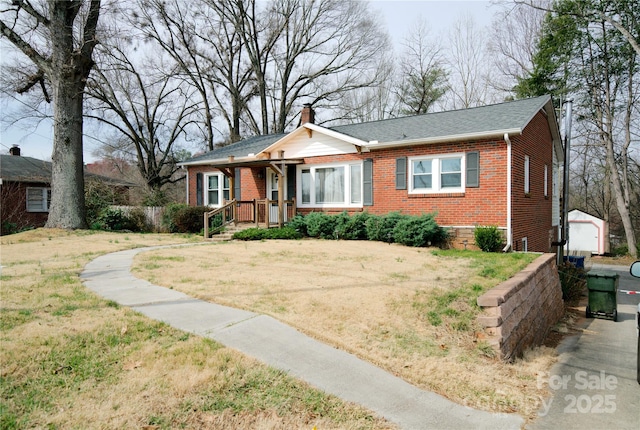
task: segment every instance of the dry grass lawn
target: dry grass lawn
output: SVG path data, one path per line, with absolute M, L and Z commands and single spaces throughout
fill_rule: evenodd
M 74 232 L 41 229 L 0 238 L 0 429 L 42 428 L 55 429 L 174 429 L 232 429 L 243 428 L 266 429 L 318 428 L 327 429 L 381 429 L 394 427 L 361 408 L 324 394 L 286 375 L 211 341 L 179 331 L 98 297 L 83 287 L 78 277 L 86 263 L 101 254 L 131 248 L 202 240 L 191 236 L 100 233 L 84 231 Z
M 538 375 L 549 370 L 555 359 L 555 350 L 545 347 L 536 348 L 516 363 L 505 364 L 495 358 L 474 321 L 478 311 L 474 301 L 478 294 L 519 270 L 535 257 L 521 254 L 493 255 L 500 261 L 492 266 L 484 260 L 488 255 L 476 252 L 446 252 L 372 242 L 300 240 L 296 241 L 230 242 L 187 248 L 157 250 L 136 256 L 133 273 L 154 283 L 175 289 L 205 300 L 268 314 L 316 338 L 355 354 L 419 386 L 439 393 L 459 403 L 485 410 L 517 413 L 530 418 L 534 416 L 547 392 L 538 383 Z

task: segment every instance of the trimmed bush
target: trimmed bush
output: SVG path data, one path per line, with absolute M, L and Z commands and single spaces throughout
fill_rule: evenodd
M 248 240 L 288 239 L 299 239 L 303 237 L 296 229 L 290 226 L 286 226 L 281 228 L 271 228 L 267 229 L 255 228 L 251 228 L 234 233 L 233 239 L 249 241 Z
M 309 236 L 307 231 L 306 220 L 305 222 L 305 217 L 299 214 L 296 214 L 287 224 L 287 226 L 293 229 L 301 234 L 301 236 Z
M 335 229 L 337 220 L 335 216 L 331 216 L 320 212 L 313 212 L 304 217 L 307 230 L 307 235 L 310 237 L 328 239 L 335 239 Z
M 432 214 L 425 214 L 418 217 L 407 217 L 399 220 L 396 224 L 393 231 L 394 241 L 407 246 L 418 247 L 437 246 L 446 241 L 448 235 L 445 230 L 436 223 Z
M 496 226 L 477 226 L 474 230 L 474 236 L 476 245 L 484 252 L 498 252 L 503 246 L 503 239 L 502 235 Z
M 398 212 L 392 212 L 382 216 L 369 216 L 366 222 L 366 228 L 367 238 L 371 240 L 391 243 L 394 242 L 394 230 L 397 224 L 402 220 L 408 218 L 408 215 L 403 215 Z

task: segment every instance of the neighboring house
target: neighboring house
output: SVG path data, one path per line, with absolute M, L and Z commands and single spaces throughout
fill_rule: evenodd
M 190 159 L 183 163 L 188 173 L 188 204 L 221 207 L 234 200 L 233 222 L 281 223 L 294 214 L 315 211 L 384 214 L 394 211 L 416 215 L 433 212 L 439 224 L 450 228 L 455 246 L 473 246 L 473 231 L 476 225 L 496 225 L 503 231 L 507 244 L 514 250 L 548 252 L 557 238 L 557 228 L 560 217 L 558 171 L 563 159 L 563 152 L 553 105 L 549 95 L 481 107 L 326 128 L 313 123 L 314 113 L 308 104 L 302 109 L 301 126 L 291 133 L 253 137 Z
M 4 234 L 5 229 L 9 224 L 15 229 L 22 229 L 28 227 L 43 227 L 47 221 L 51 199 L 51 163 L 30 157 L 21 156 L 19 146 L 12 146 L 9 155 L 0 154 L 0 223 L 2 230 L 0 234 Z M 86 180 L 94 179 L 109 183 L 111 186 L 121 188 L 123 193 L 128 193 L 128 189 L 131 185 L 102 176 L 85 173 Z
M 608 239 L 609 231 L 607 222 L 599 218 L 582 211 L 575 209 L 568 212 L 567 218 L 569 225 L 569 242 L 566 246 L 567 252 L 589 252 L 593 254 L 603 255 L 609 251 L 609 243 Z

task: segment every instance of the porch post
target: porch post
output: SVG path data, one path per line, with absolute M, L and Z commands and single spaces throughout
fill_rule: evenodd
M 230 174 L 229 177 L 229 200 L 232 201 L 235 199 L 235 169 L 232 168 L 228 170 Z
M 284 206 L 284 192 L 285 170 L 284 155 L 284 151 L 280 151 L 280 157 L 282 161 L 281 169 L 277 172 L 278 178 L 278 223 L 279 227 L 283 227 L 284 223 L 284 213 L 285 215 Z

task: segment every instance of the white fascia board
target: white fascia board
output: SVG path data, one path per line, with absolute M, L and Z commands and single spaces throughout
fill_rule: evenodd
M 385 142 L 379 142 L 373 141 L 366 144 L 366 148 L 370 150 L 394 148 L 406 146 L 410 146 L 428 144 L 446 143 L 453 142 L 474 140 L 497 139 L 503 140 L 505 132 L 512 136 L 522 134 L 522 129 L 518 128 L 512 129 L 498 130 L 476 133 L 471 133 L 443 136 L 438 136 L 429 138 L 425 138 Z
M 228 156 L 224 158 L 214 159 L 208 160 L 204 160 L 188 162 L 183 162 L 176 164 L 179 166 L 187 166 L 203 165 L 201 166 L 220 164 L 228 163 L 229 159 Z M 234 162 L 256 161 L 254 160 L 258 159 L 254 156 L 247 156 L 243 157 L 234 157 Z

